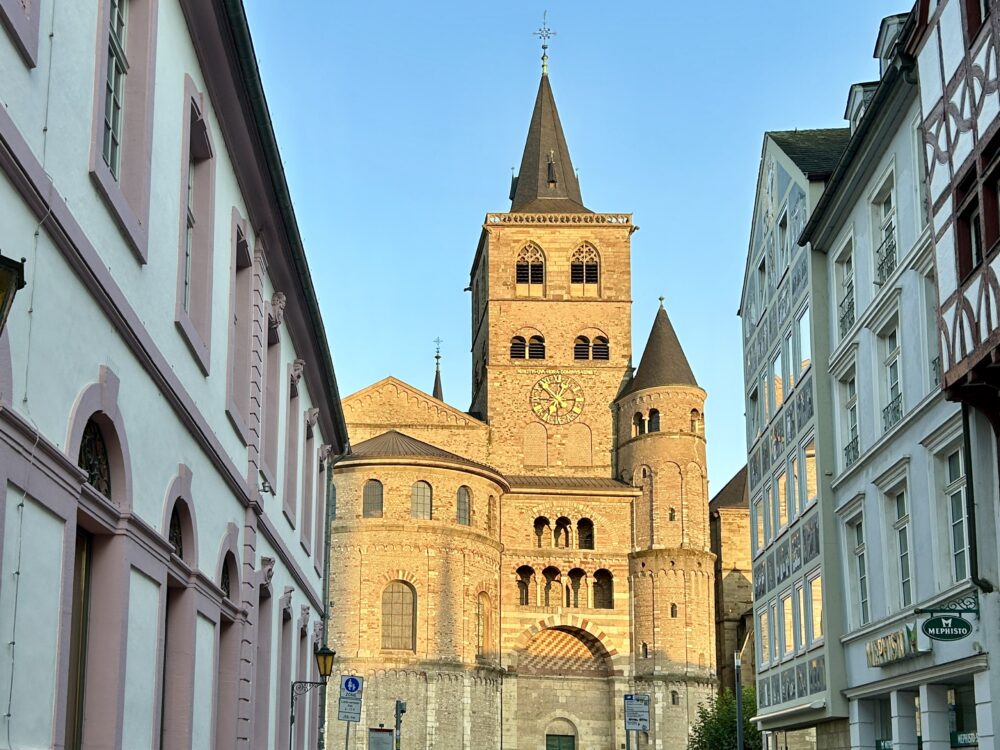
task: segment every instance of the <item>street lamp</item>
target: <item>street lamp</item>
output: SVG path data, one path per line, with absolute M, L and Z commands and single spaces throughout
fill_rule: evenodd
M 288 748 L 292 748 L 294 744 L 295 705 L 297 697 L 306 693 L 316 687 L 326 685 L 333 670 L 333 664 L 336 653 L 325 645 L 314 652 L 317 668 L 321 681 L 293 681 L 291 688 L 289 742 Z
M 0 255 L 0 334 L 4 328 L 17 291 L 25 286 L 24 275 L 24 268 L 25 258 L 18 261 Z

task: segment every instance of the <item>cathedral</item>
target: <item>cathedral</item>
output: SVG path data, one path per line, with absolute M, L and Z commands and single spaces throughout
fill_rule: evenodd
M 407 703 L 402 723 L 402 749 L 604 750 L 625 747 L 623 700 L 627 693 L 650 694 L 650 730 L 634 734 L 631 747 L 682 750 L 700 704 L 716 692 L 714 557 L 710 550 L 703 404 L 706 396 L 694 376 L 661 301 L 636 370 L 632 364 L 630 241 L 636 228 L 629 213 L 597 213 L 584 205 L 544 63 L 519 171 L 512 181 L 509 212 L 487 214 L 470 267 L 472 394 L 468 412 L 444 403 L 438 372 L 432 395 L 390 376 L 343 399 L 353 447 L 333 465 L 329 643 L 337 653 L 337 672 L 365 677 L 360 723 L 339 721 L 336 690 L 329 691 L 326 747 L 366 748 L 368 727 L 393 726 L 396 699 Z

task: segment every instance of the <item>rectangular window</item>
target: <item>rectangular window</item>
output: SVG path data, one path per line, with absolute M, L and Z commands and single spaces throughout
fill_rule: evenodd
M 982 224 L 982 216 L 975 190 L 975 175 L 970 176 L 971 185 L 965 188 L 971 192 L 961 209 L 956 224 L 956 244 L 958 264 L 959 281 L 963 281 L 976 269 L 982 264 L 984 253 L 984 246 Z
M 807 618 L 808 612 L 806 604 L 806 591 L 803 585 L 800 584 L 795 587 L 795 613 L 796 623 L 795 646 L 797 651 L 805 648 L 807 644 Z
M 841 340 L 845 337 L 854 324 L 855 320 L 854 266 L 852 245 L 849 243 L 837 264 L 837 290 L 839 329 Z
M 961 447 L 948 453 L 946 460 L 946 473 L 947 483 L 945 490 L 950 531 L 949 535 L 951 558 L 951 569 L 954 582 L 962 581 L 968 576 L 967 553 L 968 545 L 966 525 L 965 501 L 966 483 L 964 471 L 964 460 Z
M 893 530 L 899 587 L 899 605 L 904 608 L 912 605 L 912 586 L 910 552 L 909 523 L 909 509 L 905 490 L 900 490 L 892 494 Z
M 801 479 L 799 475 L 799 458 L 794 452 L 789 461 L 789 468 L 788 491 L 789 498 L 788 503 L 788 513 L 790 519 L 794 518 L 801 512 L 803 505 L 800 499 Z
M 818 488 L 816 466 L 816 455 L 815 438 L 811 438 L 803 445 L 803 457 L 804 475 L 803 496 L 806 506 L 814 501 L 818 496 Z
M 772 413 L 776 413 L 783 403 L 785 392 L 783 373 L 782 356 L 780 350 L 772 362 L 771 373 L 773 398 Z
M 903 411 L 902 404 L 902 392 L 900 380 L 901 364 L 899 340 L 899 328 L 893 324 L 880 338 L 880 342 L 883 354 L 883 370 L 884 406 L 882 412 L 883 430 L 887 431 L 901 420 Z
M 866 551 L 863 521 L 862 517 L 858 516 L 848 524 L 848 534 L 849 544 L 853 549 L 852 575 L 856 588 L 856 603 L 858 607 L 858 622 L 862 625 L 867 624 L 870 620 L 866 557 Z
M 811 365 L 811 341 L 810 312 L 807 306 L 797 320 L 796 333 L 796 347 L 799 373 L 801 378 L 801 374 Z
M 254 306 L 252 301 L 253 285 L 252 257 L 246 235 L 245 222 L 234 207 L 233 212 L 233 247 L 231 263 L 230 296 L 230 320 L 228 338 L 227 415 L 245 445 L 250 441 L 249 427 L 251 408 L 251 393 L 253 370 L 251 363 L 253 348 L 253 328 Z
M 844 467 L 847 468 L 854 464 L 860 453 L 858 413 L 858 398 L 855 372 L 852 370 L 841 383 L 841 391 L 843 419 L 844 461 Z
M 810 644 L 817 643 L 823 636 L 823 614 L 822 577 L 818 575 L 808 581 L 809 590 L 808 591 L 810 618 L 809 628 Z
M 773 539 L 776 533 L 776 527 L 773 522 L 773 505 L 771 495 L 771 488 L 769 480 L 764 488 L 763 503 L 763 507 L 765 519 L 765 537 L 768 544 Z
M 777 274 L 780 276 L 784 268 L 788 265 L 790 244 L 789 239 L 790 234 L 788 224 L 788 218 L 787 213 L 783 213 L 779 220 L 777 241 L 778 245 L 777 251 L 778 255 L 778 263 Z
M 760 434 L 760 407 L 761 409 L 759 393 L 756 387 L 750 394 L 748 400 L 747 415 L 749 427 L 749 443 L 752 443 L 755 438 Z
M 761 668 L 765 668 L 770 664 L 771 656 L 770 647 L 771 641 L 769 636 L 770 634 L 768 612 L 766 608 L 758 612 L 758 634 L 760 645 L 759 664 Z
M 782 648 L 782 655 L 787 656 L 792 654 L 794 650 L 794 623 L 792 597 L 790 592 L 781 596 L 782 628 L 783 633 Z
M 787 480 L 787 474 L 783 470 L 778 476 L 776 482 L 775 498 L 778 506 L 778 528 L 783 528 L 788 525 L 789 519 Z
M 757 269 L 757 286 L 759 297 L 759 313 L 762 314 L 765 308 L 768 284 L 767 279 L 767 265 L 766 258 L 762 258 Z
M 893 177 L 890 176 L 876 198 L 873 207 L 875 218 L 874 226 L 878 228 L 875 239 L 876 255 L 876 282 L 883 285 L 896 268 L 897 258 L 895 227 L 895 205 L 893 187 Z
M 129 67 L 126 55 L 126 35 L 128 15 L 128 0 L 110 0 L 110 14 L 108 40 L 108 57 L 102 156 L 115 180 L 120 179 L 122 132 L 126 73 Z
M 766 372 L 760 375 L 760 391 L 763 413 L 763 417 L 761 425 L 761 430 L 765 427 L 771 416 L 774 412 L 773 403 L 773 391 Z
M 761 497 L 757 497 L 754 501 L 753 506 L 753 512 L 754 534 L 753 538 L 754 546 L 754 554 L 763 549 L 765 541 L 764 532 L 764 513 Z
M 299 449 L 299 410 L 298 386 L 301 375 L 300 360 L 290 367 L 290 379 L 286 413 L 284 478 L 282 498 L 283 511 L 292 528 L 296 528 L 297 522 Z
M 786 335 L 783 344 L 783 360 L 787 370 L 785 377 L 785 384 L 788 391 L 790 391 L 795 387 L 796 379 L 798 375 L 798 368 L 795 363 L 796 359 L 793 337 L 793 331 L 790 330 Z
M 780 636 L 780 625 L 778 621 L 777 601 L 771 601 L 769 605 L 769 638 L 771 645 L 771 650 L 770 654 L 772 663 L 778 661 L 780 657 L 780 646 L 779 642 Z

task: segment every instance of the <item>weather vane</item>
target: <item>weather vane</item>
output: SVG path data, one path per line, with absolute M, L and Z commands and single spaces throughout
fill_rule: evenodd
M 556 36 L 556 32 L 552 31 L 547 24 L 547 10 L 543 14 L 543 25 L 536 31 L 532 35 L 539 37 L 542 42 L 542 71 L 543 75 L 547 75 L 548 69 L 548 57 L 547 52 L 549 39 Z

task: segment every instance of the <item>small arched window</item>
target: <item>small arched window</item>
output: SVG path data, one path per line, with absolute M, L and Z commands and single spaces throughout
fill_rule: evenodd
M 222 568 L 220 579 L 220 587 L 226 599 L 233 600 L 234 589 L 233 584 L 235 581 L 238 585 L 238 577 L 236 561 L 234 556 L 231 552 L 226 555 Z
M 411 517 L 418 519 L 423 519 L 428 520 L 432 518 L 432 490 L 430 484 L 424 481 L 419 481 L 414 483 L 411 489 Z
M 382 593 L 382 649 L 415 651 L 416 615 L 416 592 L 409 583 L 397 580 L 388 584 Z
M 698 435 L 703 434 L 704 426 L 703 416 L 701 414 L 697 409 L 692 409 L 690 414 L 691 422 L 691 432 Z
M 477 597 L 477 655 L 486 655 L 491 649 L 492 640 L 491 615 L 491 604 L 489 596 L 486 592 L 480 592 Z
M 517 290 L 518 294 L 541 294 L 545 279 L 545 259 L 544 254 L 540 248 L 533 244 L 529 244 L 521 249 L 517 257 L 515 271 Z
M 599 336 L 594 339 L 592 350 L 592 358 L 595 360 L 609 360 L 610 353 L 609 340 L 605 337 Z
M 646 430 L 646 425 L 645 420 L 641 412 L 636 412 L 633 417 L 632 423 L 633 431 L 633 437 L 645 434 Z
M 565 517 L 561 517 L 556 520 L 554 539 L 554 546 L 564 548 L 570 547 L 570 530 L 572 525 L 570 520 Z
M 567 590 L 566 599 L 566 606 L 576 608 L 581 607 L 581 597 L 583 601 L 583 606 L 587 606 L 586 597 L 586 591 L 583 586 L 584 579 L 586 574 L 581 568 L 573 568 L 569 573 L 570 584 Z
M 642 658 L 648 658 L 649 656 L 648 643 L 642 641 L 641 648 Z
M 370 518 L 380 518 L 383 514 L 383 486 L 380 481 L 373 479 L 369 479 L 364 486 L 363 493 L 363 517 Z
M 676 519 L 676 512 L 675 508 L 671 507 L 669 510 L 668 515 L 668 520 L 672 522 L 677 520 Z
M 551 566 L 543 570 L 544 585 L 543 594 L 543 606 L 559 606 L 561 599 L 561 573 L 559 569 Z
M 581 549 L 593 550 L 595 548 L 594 525 L 592 520 L 585 518 L 579 520 L 577 524 L 578 547 Z
M 515 336 L 511 339 L 510 348 L 510 359 L 525 359 L 527 354 L 527 344 L 525 338 L 521 336 Z
M 551 526 L 548 518 L 544 517 L 537 517 L 534 522 L 534 532 L 537 539 L 537 544 L 538 548 L 551 546 Z
M 678 616 L 678 607 L 676 603 L 672 603 L 670 606 L 670 617 L 675 620 Z
M 106 444 L 99 425 L 91 418 L 85 425 L 81 441 L 78 457 L 78 466 L 87 473 L 87 482 L 97 491 L 108 499 L 112 500 L 112 493 L 110 463 Z
M 184 537 L 179 505 L 181 501 L 176 501 L 170 517 L 168 532 L 168 541 L 172 545 L 174 554 L 179 558 L 184 559 Z
M 660 431 L 660 412 L 656 409 L 651 409 L 649 413 L 648 422 L 648 432 L 651 433 Z
M 575 360 L 586 360 L 590 359 L 591 353 L 591 346 L 589 338 L 585 336 L 579 336 L 575 339 L 573 352 Z
M 546 355 L 545 350 L 545 338 L 539 335 L 530 337 L 528 344 L 528 359 L 545 359 Z
M 457 522 L 463 525 L 470 525 L 471 521 L 471 494 L 468 486 L 460 486 L 457 492 L 456 506 Z
M 599 256 L 595 248 L 588 244 L 584 244 L 575 251 L 571 257 L 571 267 L 570 280 L 572 285 L 579 285 L 585 287 L 592 287 L 595 294 L 599 280 Z
M 604 609 L 613 609 L 613 577 L 609 570 L 603 569 L 598 569 L 594 575 L 594 607 Z
M 534 569 L 527 565 L 517 568 L 517 574 L 518 577 L 517 584 L 519 605 L 526 606 L 533 602 L 534 597 L 531 593 L 534 585 L 535 574 Z
M 680 704 L 680 697 L 678 691 L 671 691 L 671 704 L 676 706 Z

